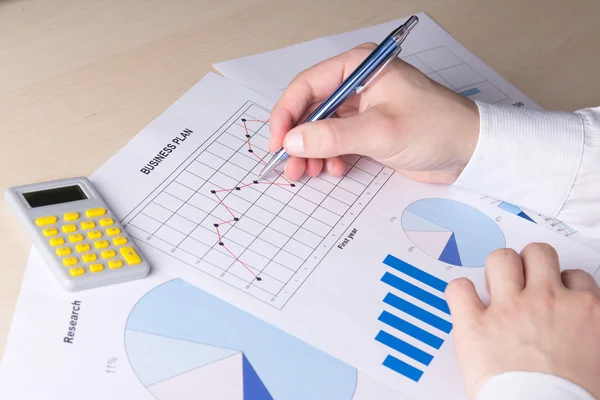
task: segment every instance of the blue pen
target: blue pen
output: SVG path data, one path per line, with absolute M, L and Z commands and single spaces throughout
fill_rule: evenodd
M 411 16 L 406 22 L 391 33 L 357 68 L 304 122 L 312 122 L 328 118 L 335 113 L 340 106 L 354 93 L 358 94 L 364 90 L 402 50 L 401 45 L 410 32 L 419 21 L 416 16 Z M 259 180 L 264 178 L 283 162 L 290 157 L 282 147 L 264 168 L 259 176 Z

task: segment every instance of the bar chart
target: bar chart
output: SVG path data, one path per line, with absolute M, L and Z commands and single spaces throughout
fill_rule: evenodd
M 377 319 L 381 322 L 381 328 L 375 337 L 376 341 L 387 347 L 389 353 L 381 364 L 404 377 L 416 382 L 420 380 L 426 368 L 434 358 L 435 352 L 441 348 L 447 335 L 451 332 L 450 312 L 447 304 L 442 295 L 448 283 L 392 255 L 388 255 L 382 262 L 389 268 L 380 279 L 389 289 L 383 300 L 385 307 Z

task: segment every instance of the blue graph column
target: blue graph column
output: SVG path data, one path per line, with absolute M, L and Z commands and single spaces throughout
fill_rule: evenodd
M 385 325 L 376 336 L 375 340 L 386 346 L 391 350 L 389 355 L 383 361 L 384 366 L 413 381 L 418 382 L 422 376 L 426 367 L 430 364 L 434 357 L 434 352 L 442 346 L 445 338 L 452 328 L 449 308 L 442 296 L 447 286 L 446 282 L 389 254 L 382 262 L 391 269 L 382 276 L 381 281 L 389 286 L 390 292 L 384 297 L 383 302 L 393 308 L 393 312 L 383 310 L 378 319 Z M 408 343 L 409 338 L 423 344 L 418 346 Z M 410 281 L 416 281 L 423 285 L 418 286 Z M 423 367 L 414 367 L 415 363 Z M 419 327 L 414 320 L 419 321 Z M 412 319 L 415 323 L 408 321 Z M 406 362 L 411 360 L 415 362 Z

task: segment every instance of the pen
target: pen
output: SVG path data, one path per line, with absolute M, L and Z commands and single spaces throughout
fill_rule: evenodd
M 303 122 L 312 122 L 328 118 L 335 113 L 340 106 L 354 93 L 359 94 L 374 80 L 401 51 L 401 45 L 419 20 L 417 16 L 411 16 L 406 22 L 389 34 L 383 42 L 375 48 L 372 52 L 342 84 Z M 290 157 L 282 147 L 273 157 L 269 163 L 264 167 L 259 176 L 259 180 L 263 179 L 282 163 Z

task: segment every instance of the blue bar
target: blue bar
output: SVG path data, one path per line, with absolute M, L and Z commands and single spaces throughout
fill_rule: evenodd
M 444 341 L 440 338 L 384 310 L 378 319 L 378 320 L 424 343 L 436 349 L 440 348 Z
M 423 375 L 423 371 L 420 370 L 392 356 L 388 355 L 384 361 L 383 365 L 404 376 L 416 382 L 418 382 L 422 375 Z
M 383 263 L 437 290 L 443 293 L 447 286 L 447 282 L 446 282 L 399 259 L 391 255 L 389 255 L 384 259 Z
M 433 356 L 406 342 L 402 340 L 397 338 L 390 334 L 384 331 L 380 331 L 376 337 L 375 340 L 425 365 L 429 365 L 433 358 Z
M 413 297 L 445 313 L 450 314 L 450 311 L 445 300 L 430 293 L 392 274 L 386 272 L 381 279 L 381 281 Z
M 450 333 L 452 329 L 452 324 L 446 320 L 419 307 L 391 293 L 388 293 L 383 301 L 387 304 L 405 313 L 446 333 Z
M 480 90 L 476 88 L 472 88 L 458 93 L 461 95 L 464 96 L 470 96 L 475 94 L 480 93 Z

